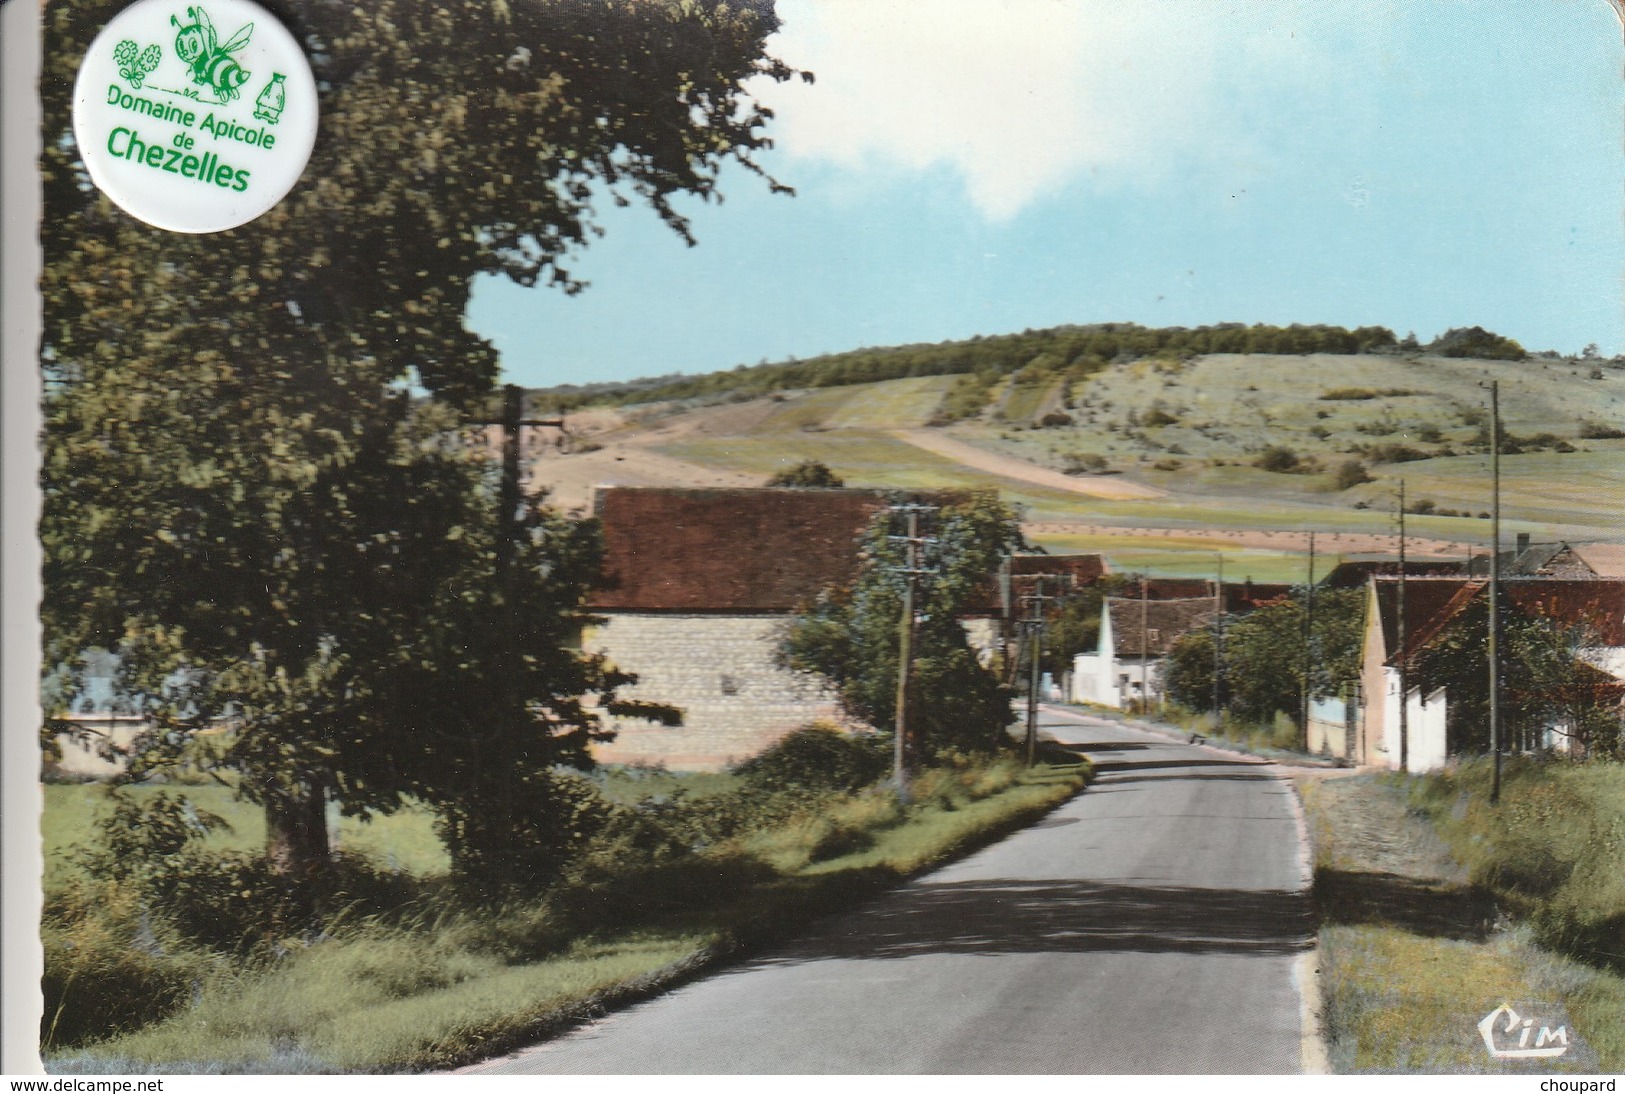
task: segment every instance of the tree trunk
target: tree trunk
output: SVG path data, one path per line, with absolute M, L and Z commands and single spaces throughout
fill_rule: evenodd
M 303 880 L 328 865 L 330 857 L 324 794 L 320 786 L 308 779 L 297 783 L 293 792 L 280 786 L 267 791 L 264 799 L 267 828 L 267 858 L 273 871 L 282 877 Z

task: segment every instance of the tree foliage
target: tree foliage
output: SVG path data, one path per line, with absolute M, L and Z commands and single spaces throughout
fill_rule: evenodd
M 765 484 L 770 487 L 809 488 L 832 489 L 844 487 L 844 482 L 828 466 L 818 460 L 808 459 L 773 474 Z
M 1192 328 L 1146 328 L 1129 322 L 1064 326 L 956 341 L 857 350 L 780 363 L 766 363 L 693 377 L 677 377 L 662 383 L 634 382 L 618 392 L 603 389 L 562 394 L 574 402 L 639 402 L 730 394 L 760 395 L 776 391 L 851 385 L 910 377 L 945 375 L 963 376 L 941 408 L 941 422 L 972 416 L 983 409 L 989 391 L 1000 379 L 1017 373 L 1022 384 L 1082 379 L 1114 362 L 1156 356 L 1174 359 L 1217 353 L 1302 355 L 1311 353 L 1352 354 L 1396 349 L 1394 332 L 1382 327 L 1345 328 L 1325 325 L 1269 326 L 1228 323 Z
M 1503 609 L 1500 636 L 1502 693 L 1500 706 L 1506 751 L 1543 749 L 1547 728 L 1569 736 L 1581 755 L 1616 759 L 1625 758 L 1625 717 L 1618 682 L 1585 660 L 1584 650 L 1600 645 L 1585 626 L 1567 626 L 1548 618 Z M 1486 637 L 1488 633 L 1488 598 L 1481 594 L 1424 649 L 1417 653 L 1410 667 L 1410 683 L 1427 694 L 1443 687 L 1447 697 L 1447 735 L 1452 751 L 1472 754 L 1490 752 Z
M 257 802 L 293 855 L 321 853 L 321 801 L 334 793 L 349 812 L 390 811 L 408 794 L 434 802 L 468 850 L 476 802 L 545 812 L 543 774 L 552 763 L 583 764 L 598 723 L 583 695 L 611 705 L 624 676 L 571 648 L 597 558 L 596 531 L 527 504 L 510 568 L 489 460 L 464 432 L 497 374 L 495 351 L 462 323 L 473 278 L 485 274 L 579 290 L 570 259 L 595 234 L 594 201 L 643 202 L 687 238 L 676 195 L 713 198 L 725 163 L 753 168 L 767 116 L 742 89 L 750 77 L 793 75 L 762 52 L 776 21 L 767 5 L 711 2 L 349 3 L 307 0 L 278 8 L 309 51 L 320 90 L 321 134 L 302 181 L 279 206 L 239 229 L 200 238 L 166 233 L 132 220 L 89 185 L 72 140 L 69 97 L 83 49 L 120 4 L 83 0 L 45 8 L 43 358 L 47 383 L 42 539 L 47 553 L 42 611 L 52 663 L 70 663 L 89 646 L 118 649 L 122 683 L 156 725 L 135 773 L 202 753 Z
M 1010 720 L 1012 692 L 978 661 L 959 620 L 970 598 L 995 572 L 1003 557 L 1024 545 L 1015 513 L 992 493 L 973 495 L 944 505 L 923 533 L 936 539 L 925 557 L 934 574 L 922 580 L 917 598 L 910 714 L 911 737 L 927 753 L 948 747 L 987 751 L 999 746 Z M 885 732 L 894 728 L 905 564 L 904 545 L 891 538 L 901 530 L 897 517 L 881 512 L 864 535 L 864 563 L 850 587 L 829 590 L 791 625 L 782 648 L 783 663 L 796 670 L 818 673 L 832 682 L 848 715 Z
M 1429 352 L 1448 357 L 1486 359 L 1523 360 L 1529 355 L 1516 341 L 1475 326 L 1467 328 L 1452 328 L 1436 338 L 1427 348 Z
M 1363 590 L 1315 590 L 1309 658 L 1304 649 L 1307 598 L 1301 589 L 1286 601 L 1261 607 L 1247 615 L 1223 619 L 1220 701 L 1236 718 L 1260 724 L 1269 722 L 1277 712 L 1295 712 L 1300 709 L 1307 668 L 1310 696 L 1320 698 L 1338 694 L 1343 685 L 1359 676 L 1365 602 Z M 1171 650 L 1165 672 L 1170 699 L 1193 710 L 1213 710 L 1215 629 L 1209 628 L 1182 637 Z

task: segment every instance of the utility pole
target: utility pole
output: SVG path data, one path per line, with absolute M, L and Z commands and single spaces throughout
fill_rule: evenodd
M 1212 701 L 1216 732 L 1222 723 L 1221 703 L 1220 699 L 1222 660 L 1223 621 L 1224 613 L 1223 554 L 1217 553 L 1217 576 L 1215 589 L 1214 642 Z
M 1308 569 L 1306 581 L 1306 594 L 1303 644 L 1304 649 L 1300 746 L 1306 753 L 1309 749 L 1309 722 L 1311 702 L 1312 676 L 1315 661 L 1313 650 L 1314 574 L 1315 562 L 1315 533 L 1310 530 L 1308 544 Z
M 921 566 L 920 549 L 935 540 L 920 536 L 919 525 L 921 513 L 935 512 L 935 507 L 916 503 L 891 506 L 893 513 L 902 513 L 906 518 L 907 534 L 903 536 L 888 536 L 891 541 L 904 543 L 905 563 L 901 572 L 905 579 L 901 617 L 899 621 L 899 658 L 894 727 L 894 777 L 899 803 L 908 804 L 908 775 L 911 762 L 909 707 L 915 626 L 915 600 L 920 577 L 933 572 Z
M 499 418 L 479 420 L 478 424 L 499 426 L 502 433 L 502 468 L 499 489 L 499 523 L 496 547 L 496 568 L 505 599 L 511 601 L 511 567 L 522 525 L 521 502 L 521 430 L 526 427 L 543 427 L 564 428 L 564 418 L 528 419 L 523 417 L 524 388 L 515 384 L 505 384 L 504 388 L 503 409 Z
M 1028 637 L 1029 681 L 1025 734 L 1025 756 L 1027 765 L 1032 767 L 1036 756 L 1037 728 L 1041 669 L 1042 635 L 1044 624 L 1044 603 L 1055 598 L 1044 594 L 1044 577 L 1040 575 L 1036 578 L 1034 594 L 1025 595 L 1020 599 L 1032 603 L 1031 615 L 1023 624 Z
M 1500 482 L 1499 459 L 1501 445 L 1497 381 L 1490 381 L 1491 402 L 1492 538 L 1490 564 L 1487 655 L 1488 659 L 1490 730 L 1493 770 L 1490 804 L 1499 804 L 1502 771 L 1501 742 L 1499 638 L 1500 578 Z
M 1397 647 L 1399 655 L 1398 674 L 1399 702 L 1399 767 L 1401 771 L 1408 771 L 1408 672 L 1409 652 L 1407 646 L 1407 570 L 1405 513 L 1405 484 L 1402 478 L 1399 483 L 1398 524 L 1399 546 L 1399 581 L 1397 593 Z
M 1141 630 L 1141 713 L 1149 713 L 1149 673 L 1148 664 L 1149 656 L 1148 633 L 1148 581 L 1143 573 L 1140 578 L 1141 606 L 1140 618 Z
M 523 725 L 525 702 L 521 679 L 522 656 L 518 643 L 520 624 L 517 604 L 515 563 L 519 539 L 523 532 L 521 473 L 521 430 L 527 427 L 565 428 L 563 419 L 527 419 L 523 417 L 524 389 L 517 384 L 505 384 L 502 409 L 499 418 L 482 420 L 477 424 L 498 426 L 501 431 L 502 468 L 499 485 L 497 530 L 495 548 L 495 583 L 500 601 L 497 624 L 501 628 L 500 677 L 495 698 L 496 723 L 516 735 Z M 479 738 L 473 742 L 473 765 L 480 778 L 484 780 L 484 759 Z M 506 782 L 502 782 L 504 804 L 507 800 Z

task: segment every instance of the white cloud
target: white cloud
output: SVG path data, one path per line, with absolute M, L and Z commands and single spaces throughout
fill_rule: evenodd
M 1314 78 L 1314 67 L 1297 0 L 788 0 L 779 4 L 785 27 L 771 44 L 778 57 L 815 73 L 817 82 L 760 89 L 779 116 L 773 132 L 787 155 L 858 169 L 948 170 L 959 174 L 975 207 L 989 220 L 1002 221 L 1085 174 L 1118 186 L 1218 157 L 1238 166 L 1248 162 L 1248 135 L 1234 120 L 1237 90 L 1250 100 Z

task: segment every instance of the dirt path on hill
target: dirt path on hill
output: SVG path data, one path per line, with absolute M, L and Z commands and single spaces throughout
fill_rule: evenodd
M 594 452 L 547 456 L 531 463 L 531 489 L 547 489 L 550 503 L 565 511 L 586 511 L 590 506 L 593 487 L 601 485 L 679 487 L 751 487 L 763 485 L 763 476 L 707 467 L 655 452 L 637 443 L 614 442 Z
M 969 467 L 1026 483 L 1088 496 L 1116 500 L 1143 500 L 1167 497 L 1167 492 L 1156 488 L 1103 476 L 1069 475 L 1019 459 L 994 453 L 931 430 L 894 430 L 889 434 L 897 439 Z

